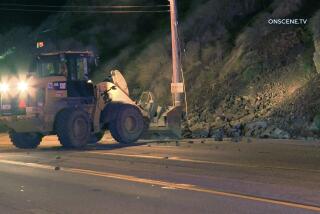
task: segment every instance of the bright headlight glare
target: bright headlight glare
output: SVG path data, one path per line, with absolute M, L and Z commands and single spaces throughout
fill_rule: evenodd
M 27 91 L 29 86 L 28 87 L 28 83 L 26 82 L 20 82 L 18 85 L 18 90 L 24 92 L 22 91 Z
M 1 83 L 0 86 L 0 91 L 1 93 L 8 92 L 9 88 L 9 85 L 5 83 Z

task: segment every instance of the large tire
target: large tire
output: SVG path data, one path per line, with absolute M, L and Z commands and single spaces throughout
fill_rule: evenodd
M 122 144 L 128 144 L 133 143 L 139 140 L 139 139 L 142 135 L 144 131 L 145 126 L 144 123 L 144 119 L 139 109 L 136 107 L 132 105 L 122 105 L 117 112 L 116 118 L 110 122 L 109 127 L 112 137 L 118 142 Z
M 40 144 L 42 140 L 42 135 L 38 133 L 19 133 L 12 130 L 9 133 L 10 138 L 14 146 L 21 149 L 33 149 L 37 148 Z
M 65 110 L 58 115 L 56 120 L 55 127 L 59 140 L 62 145 L 67 148 L 83 148 L 89 143 L 91 135 L 91 126 L 90 119 L 87 113 L 81 110 L 73 109 Z

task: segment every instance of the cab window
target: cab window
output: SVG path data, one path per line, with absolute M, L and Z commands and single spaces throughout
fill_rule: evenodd
M 40 77 L 59 76 L 63 76 L 65 73 L 62 64 L 57 58 L 53 57 L 43 57 L 38 59 L 36 65 L 37 75 Z
M 88 67 L 87 58 L 80 58 L 70 57 L 68 60 L 68 80 L 75 81 L 84 81 L 88 80 Z
M 57 76 L 63 76 L 63 70 L 61 65 L 59 64 L 61 63 L 53 62 L 42 62 L 38 64 L 38 74 L 40 77 Z

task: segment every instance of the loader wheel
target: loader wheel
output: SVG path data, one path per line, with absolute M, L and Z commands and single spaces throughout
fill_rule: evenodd
M 91 126 L 89 117 L 87 113 L 83 111 L 74 109 L 65 110 L 58 115 L 55 126 L 56 131 L 61 144 L 67 148 L 81 148 L 87 145 L 90 140 L 91 134 Z
M 142 115 L 139 109 L 136 107 L 132 105 L 124 105 L 122 106 L 121 106 L 117 113 L 117 115 L 115 119 L 110 123 L 110 131 L 113 138 L 117 141 L 122 144 L 128 144 L 136 142 L 142 135 L 144 131 L 144 120 Z
M 14 146 L 21 149 L 33 149 L 37 148 L 40 144 L 42 140 L 42 135 L 41 135 L 37 133 L 19 133 L 12 130 L 9 133 L 10 138 Z

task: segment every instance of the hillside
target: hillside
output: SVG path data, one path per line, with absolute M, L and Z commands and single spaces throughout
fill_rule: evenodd
M 243 135 L 256 137 L 293 138 L 308 137 L 317 139 L 320 135 L 320 95 L 319 91 L 320 81 L 320 5 L 318 1 L 294 0 L 231 0 L 227 1 L 211 0 L 179 0 L 181 41 L 183 52 L 183 65 L 188 97 L 188 127 L 193 133 L 193 137 L 214 136 L 222 132 L 227 136 Z M 110 14 L 106 15 L 88 14 L 53 14 L 37 28 L 24 27 L 14 28 L 0 36 L 0 40 L 3 45 L 3 53 L 13 48 L 14 52 L 0 62 L 0 67 L 3 72 L 18 72 L 27 68 L 30 60 L 30 50 L 37 38 L 47 38 L 49 49 L 90 49 L 98 52 L 101 58 L 101 65 L 98 72 L 93 75 L 93 79 L 99 81 L 109 70 L 117 68 L 123 71 L 128 81 L 132 96 L 136 98 L 145 90 L 152 90 L 162 105 L 170 105 L 171 60 L 169 14 Z M 268 18 L 308 18 L 307 25 L 268 25 Z M 134 0 L 102 1 L 90 1 L 91 5 L 102 4 L 114 5 L 129 4 L 163 4 L 167 1 Z M 67 4 L 85 4 L 84 1 L 70 0 Z

